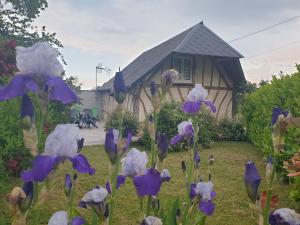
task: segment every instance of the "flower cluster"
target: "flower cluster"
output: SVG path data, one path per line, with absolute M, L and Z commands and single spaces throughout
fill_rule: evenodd
M 47 199 L 49 195 L 51 179 L 50 174 L 55 172 L 60 163 L 69 160 L 72 164 L 75 171 L 92 175 L 95 173 L 95 169 L 93 169 L 87 159 L 79 152 L 83 146 L 84 140 L 79 135 L 79 129 L 73 124 L 58 124 L 53 131 L 48 134 L 45 143 L 43 143 L 42 135 L 43 129 L 47 123 L 48 105 L 49 101 L 54 100 L 59 101 L 64 104 L 75 103 L 79 99 L 75 93 L 59 76 L 63 72 L 63 68 L 61 64 L 57 59 L 58 55 L 57 51 L 47 43 L 37 43 L 28 48 L 16 46 L 16 63 L 18 71 L 17 75 L 13 77 L 7 86 L 1 87 L 0 92 L 0 101 L 8 100 L 22 95 L 21 114 L 25 147 L 31 150 L 33 158 L 30 169 L 21 172 L 21 177 L 24 182 L 23 187 L 15 187 L 8 195 L 7 199 L 11 206 L 13 219 L 13 224 L 27 224 L 27 216 L 36 217 L 37 211 L 37 205 L 43 204 Z M 73 190 L 76 186 L 77 180 L 77 173 L 72 180 L 68 173 L 65 180 L 65 193 L 68 200 L 68 211 L 58 211 L 51 217 L 48 224 L 53 225 L 78 225 L 85 224 L 85 220 L 81 217 L 74 214 L 71 208 L 73 196 Z M 38 100 L 38 104 L 36 109 L 30 97 L 34 95 Z M 5 47 L 15 49 L 15 42 L 11 42 Z M 37 122 L 35 115 L 37 110 L 41 113 Z M 0 53 L 0 61 L 4 59 Z M 44 145 L 44 150 L 39 149 Z M 27 95 L 30 91 L 31 95 Z
M 59 53 L 47 43 L 37 43 L 28 48 L 22 47 L 16 47 L 17 55 L 17 67 L 19 71 L 7 86 L 0 89 L 0 101 L 6 100 L 20 96 L 22 96 L 30 91 L 38 93 L 41 98 L 45 101 L 52 100 L 56 100 L 66 104 L 79 101 L 78 97 L 72 90 L 59 76 L 63 72 L 63 68 L 61 64 L 57 59 Z
M 45 143 L 45 148 L 43 154 L 36 156 L 32 163 L 32 169 L 28 170 L 22 172 L 21 176 L 24 181 L 36 181 L 41 182 L 57 167 L 59 163 L 64 161 L 67 159 L 71 161 L 74 169 L 81 173 L 87 173 L 91 175 L 95 173 L 95 169 L 93 169 L 86 158 L 81 154 L 77 153 L 79 149 L 78 144 L 81 140 L 79 137 L 79 128 L 74 125 L 76 124 L 67 124 L 63 125 L 61 124 L 56 126 L 55 130 L 51 133 L 48 136 Z
M 113 86 L 114 96 L 118 105 L 116 109 L 121 122 L 118 128 L 107 129 L 104 148 L 110 163 L 107 182 L 100 187 L 97 183 L 94 188 L 82 195 L 79 202 L 75 202 L 76 191 L 79 179 L 77 173 L 93 175 L 96 171 L 90 164 L 88 160 L 81 152 L 85 140 L 79 136 L 79 128 L 72 124 L 58 124 L 53 131 L 47 130 L 47 136 L 44 144 L 41 138 L 41 134 L 47 123 L 47 113 L 49 101 L 56 100 L 65 104 L 77 102 L 78 98 L 71 88 L 67 86 L 59 76 L 63 71 L 63 67 L 57 59 L 58 53 L 47 43 L 37 43 L 28 48 L 17 47 L 17 66 L 19 71 L 7 86 L 0 88 L 0 101 L 6 100 L 22 95 L 21 113 L 25 145 L 31 152 L 34 157 L 31 168 L 21 172 L 21 177 L 24 182 L 23 187 L 16 187 L 6 196 L 12 210 L 14 224 L 26 224 L 28 215 L 34 219 L 39 204 L 43 204 L 46 200 L 51 189 L 51 182 L 52 176 L 61 163 L 68 161 L 74 166 L 72 173 L 65 174 L 63 188 L 67 203 L 67 209 L 55 212 L 49 220 L 48 225 L 77 225 L 90 224 L 88 219 L 81 214 L 81 210 L 92 210 L 93 216 L 93 224 L 103 224 L 112 225 L 114 220 L 116 201 L 119 190 L 126 181 L 132 183 L 139 201 L 142 218 L 138 221 L 142 225 L 162 225 L 167 219 L 169 224 L 176 224 L 189 225 L 198 224 L 205 225 L 206 217 L 213 215 L 216 207 L 214 201 L 216 194 L 211 172 L 206 182 L 200 178 L 201 157 L 198 144 L 199 140 L 199 128 L 195 120 L 195 115 L 206 109 L 216 113 L 216 108 L 213 102 L 208 99 L 208 93 L 200 84 L 196 84 L 194 88 L 188 93 L 186 100 L 182 106 L 182 110 L 191 118 L 178 124 L 178 133 L 170 141 L 164 132 L 157 132 L 157 116 L 162 102 L 166 99 L 165 95 L 170 92 L 174 81 L 179 75 L 177 71 L 172 69 L 163 73 L 161 79 L 161 92 L 155 82 L 150 83 L 151 101 L 154 109 L 149 117 L 148 128 L 151 140 L 151 148 L 144 152 L 130 146 L 133 135 L 122 124 L 123 118 L 122 105 L 126 98 L 127 90 L 122 72 L 116 73 Z M 293 121 L 289 112 L 275 107 L 271 121 L 274 152 L 268 159 L 266 166 L 266 172 L 267 190 L 259 193 L 259 187 L 262 179 L 253 161 L 247 161 L 245 168 L 244 181 L 248 196 L 259 213 L 260 224 L 270 225 L 300 225 L 300 215 L 293 210 L 285 208 L 277 209 L 278 197 L 272 194 L 272 189 L 278 157 L 283 150 L 284 140 L 283 135 Z M 188 142 L 188 160 L 182 161 L 181 166 L 186 189 L 186 195 L 183 201 L 175 200 L 173 204 L 161 206 L 160 191 L 162 186 L 172 182 L 170 172 L 165 166 L 170 145 L 175 145 L 184 139 Z M 298 152 L 290 161 L 285 163 L 287 169 L 291 170 L 290 176 L 298 176 L 300 157 Z M 37 98 L 42 120 L 36 122 L 36 111 L 31 99 L 32 94 Z M 212 153 L 208 160 L 211 169 L 216 162 Z M 80 207 L 80 211 L 73 208 Z M 0 53 L 0 64 L 2 59 Z

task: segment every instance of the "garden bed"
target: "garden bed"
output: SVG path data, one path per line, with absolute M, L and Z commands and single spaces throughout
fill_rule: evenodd
M 244 167 L 247 160 L 254 160 L 263 178 L 265 171 L 265 164 L 259 151 L 250 144 L 241 142 L 217 142 L 209 149 L 201 150 L 200 154 L 201 158 L 201 167 L 200 172 L 204 179 L 207 180 L 209 171 L 211 173 L 217 195 L 215 199 L 216 205 L 216 209 L 214 216 L 207 218 L 207 224 L 237 225 L 242 223 L 244 225 L 251 225 L 257 222 L 256 213 L 248 207 L 249 202 L 244 185 L 243 179 Z M 108 166 L 109 162 L 102 146 L 91 146 L 83 149 L 83 153 L 89 160 L 91 164 L 96 170 L 96 174 L 93 176 L 79 174 L 79 184 L 77 198 L 79 200 L 87 190 L 94 188 L 96 184 L 104 184 L 108 178 Z M 132 181 L 127 179 L 126 184 L 121 187 L 117 195 L 118 201 L 117 201 L 115 221 L 113 224 L 132 225 L 139 223 L 141 217 L 138 203 L 133 203 L 138 201 Z M 58 210 L 64 210 L 66 207 L 65 202 L 61 199 L 65 198 L 63 186 L 65 173 L 70 171 L 71 165 L 67 162 L 61 165 L 54 175 L 54 186 L 46 205 L 41 208 L 40 212 L 41 224 L 47 224 L 51 215 Z M 177 152 L 171 154 L 167 157 L 166 166 L 173 177 L 168 185 L 163 185 L 160 194 L 165 197 L 160 199 L 174 198 L 177 196 L 183 196 L 185 192 L 185 184 L 179 173 L 181 173 L 181 161 L 188 158 L 187 152 Z M 8 192 L 19 180 L 9 179 L 5 181 L 0 181 L 0 224 L 11 224 L 5 219 L 8 212 L 5 199 Z M 287 197 L 289 189 L 281 184 L 277 183 L 274 185 L 275 193 L 279 194 L 280 200 L 280 207 L 289 207 L 289 203 Z M 211 153 L 215 158 L 215 164 L 211 167 L 208 166 L 208 158 Z M 263 179 L 261 188 L 265 188 L 265 181 Z M 83 214 L 91 212 L 82 211 Z

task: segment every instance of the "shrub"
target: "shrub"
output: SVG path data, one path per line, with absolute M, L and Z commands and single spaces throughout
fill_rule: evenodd
M 167 103 L 162 106 L 160 111 L 158 115 L 157 116 L 157 131 L 166 133 L 169 139 L 169 140 L 174 136 L 177 134 L 178 130 L 177 125 L 181 122 L 188 119 L 188 116 L 184 113 L 182 112 L 180 104 L 176 102 L 170 102 L 172 103 Z M 185 141 L 181 141 L 176 145 L 171 147 L 169 151 L 179 151 L 185 149 L 186 149 L 187 142 Z
M 207 111 L 204 111 L 196 117 L 197 123 L 199 127 L 199 144 L 200 144 L 205 148 L 209 148 L 213 142 L 217 139 L 218 129 L 217 122 L 215 118 L 207 113 Z
M 134 136 L 135 135 L 138 133 L 139 123 L 137 119 L 134 115 L 133 113 L 127 111 L 123 113 L 123 117 L 122 126 L 123 127 L 125 128 L 123 134 L 122 134 L 124 137 L 126 130 L 130 130 Z M 120 116 L 118 113 L 114 112 L 109 116 L 105 122 L 105 130 L 107 130 L 110 128 L 112 128 L 119 129 L 120 121 Z
M 240 111 L 242 115 L 242 119 L 246 127 L 250 141 L 260 148 L 260 149 L 265 156 L 269 155 L 272 151 L 272 129 L 271 125 L 272 109 L 275 107 L 280 107 L 289 110 L 293 116 L 300 117 L 300 77 L 299 66 L 298 70 L 295 74 L 282 76 L 278 78 L 274 76 L 270 83 L 264 85 L 254 92 L 245 96 L 240 108 Z M 285 135 L 285 153 L 281 155 L 279 165 L 280 165 L 277 169 L 282 175 L 286 174 L 282 168 L 281 162 L 290 158 L 299 148 L 300 128 L 291 127 Z
M 246 131 L 242 123 L 238 121 L 234 121 L 229 119 L 222 119 L 219 123 L 218 127 L 218 131 L 219 133 L 218 138 L 219 140 L 234 141 L 247 141 L 247 136 Z
M 181 104 L 177 102 L 171 102 L 163 105 L 158 115 L 157 122 L 157 131 L 166 133 L 169 139 L 176 135 L 178 131 L 178 124 L 185 120 L 189 120 L 189 116 L 184 113 L 181 108 Z M 197 121 L 199 128 L 199 143 L 204 147 L 209 147 L 214 140 L 216 136 L 216 123 L 215 118 L 204 112 L 200 114 L 194 119 Z M 150 150 L 150 137 L 147 128 L 147 120 L 143 124 L 143 134 L 139 141 L 139 144 L 143 145 Z M 179 151 L 187 149 L 187 143 L 184 139 L 175 145 L 171 147 L 169 151 Z
M 142 131 L 142 135 L 138 140 L 138 144 L 143 146 L 147 148 L 149 151 L 151 147 L 151 141 L 149 132 L 147 126 L 147 119 L 145 119 L 145 120 L 141 126 Z
M 2 162 L 3 167 L 7 169 L 12 175 L 19 175 L 19 172 L 23 169 L 28 165 L 31 158 L 30 153 L 24 146 L 23 139 L 23 135 L 21 126 L 20 109 L 20 98 L 12 100 L 5 102 L 0 102 L 0 122 L 1 120 L 0 127 L 0 159 Z

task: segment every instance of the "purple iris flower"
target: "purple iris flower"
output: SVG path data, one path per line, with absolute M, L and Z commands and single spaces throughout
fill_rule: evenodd
M 119 131 L 115 130 L 115 133 L 113 128 L 110 128 L 107 133 L 106 131 L 105 146 L 105 151 L 107 154 L 109 158 L 112 162 L 116 161 L 117 153 L 117 147 L 119 135 Z
M 189 193 L 190 199 L 194 199 L 197 195 L 196 191 L 195 187 L 196 189 L 196 183 L 192 183 L 190 186 L 190 195 Z
M 194 129 L 191 121 L 182 121 L 178 126 L 178 134 L 171 139 L 171 144 L 174 145 L 180 141 L 184 137 L 189 139 L 193 137 L 194 133 Z
M 115 163 L 119 154 L 123 154 L 128 148 L 131 142 L 132 138 L 132 133 L 128 131 L 127 134 L 127 138 L 123 140 L 120 140 L 119 139 L 119 131 L 115 129 L 111 128 L 107 131 L 105 141 L 105 151 L 107 154 L 112 163 Z M 118 145 L 119 141 L 121 141 L 122 144 L 119 146 Z M 120 148 L 122 149 L 118 149 L 118 147 Z
M 27 116 L 28 116 L 32 121 L 35 113 L 34 111 L 34 107 L 32 102 L 29 96 L 25 94 L 25 96 L 24 94 L 22 98 L 21 113 L 21 117 L 24 118 Z
M 78 154 L 78 141 L 80 141 L 79 132 L 79 128 L 74 124 L 58 124 L 53 132 L 50 133 L 47 138 L 45 143 L 44 154 L 45 155 L 56 157 L 60 161 L 58 162 L 64 161 L 68 159 L 73 163 L 73 168 L 77 170 L 78 172 L 83 173 L 87 173 L 91 175 L 95 173 L 95 169 L 91 167 L 88 161 L 82 154 Z
M 204 214 L 208 216 L 212 215 L 215 209 L 215 204 L 213 202 L 209 201 L 200 201 L 199 204 L 199 210 L 203 212 Z
M 107 211 L 107 205 L 105 201 L 108 195 L 108 192 L 106 188 L 95 186 L 97 187 L 87 192 L 82 198 L 79 204 L 79 207 L 86 208 L 89 206 L 93 208 L 99 214 L 105 215 L 105 214 Z
M 22 189 L 26 195 L 27 196 L 33 196 L 34 191 L 33 188 L 34 188 L 33 186 L 33 182 L 31 181 L 27 182 L 26 181 L 23 185 Z
M 27 182 L 26 181 L 23 185 L 22 189 L 26 195 L 26 199 L 21 202 L 20 206 L 21 210 L 23 209 L 25 210 L 29 208 L 32 202 L 34 195 L 34 189 L 33 182 L 31 181 Z
M 17 66 L 20 72 L 12 79 L 8 85 L 0 89 L 0 101 L 2 101 L 25 95 L 28 91 L 35 92 L 39 91 L 47 92 L 49 100 L 56 100 L 66 104 L 74 102 L 78 102 L 78 98 L 72 90 L 58 75 L 61 75 L 63 71 L 63 67 L 57 59 L 59 53 L 47 43 L 37 43 L 32 46 L 27 48 L 21 47 L 16 47 L 16 56 Z
M 182 108 L 184 112 L 190 114 L 194 114 L 198 113 L 201 107 L 202 103 L 204 103 L 211 111 L 215 113 L 216 112 L 216 108 L 213 102 L 206 99 L 208 95 L 208 94 L 207 90 L 204 89 L 201 84 L 196 84 L 194 88 L 188 94 L 186 102 L 184 103 Z
M 88 161 L 83 155 L 79 154 L 78 153 L 75 157 L 71 158 L 70 159 L 70 160 L 73 164 L 73 168 L 79 172 L 82 173 L 87 173 L 91 175 L 95 174 L 95 169 L 91 167 L 91 166 Z
M 27 74 L 25 75 L 19 75 L 15 76 L 7 86 L 0 89 L 0 101 L 8 100 L 16 97 L 25 95 L 29 91 L 35 92 L 39 89 L 39 85 L 34 81 L 34 75 Z M 77 96 L 67 84 L 60 78 L 56 76 L 52 75 L 46 75 L 46 81 L 45 86 L 47 86 L 48 96 L 50 100 L 56 100 L 61 102 L 65 104 L 76 102 L 79 100 Z M 42 89 L 45 90 L 45 88 Z
M 272 212 L 269 217 L 269 221 L 270 225 L 300 225 L 300 214 L 297 214 L 294 210 L 287 208 L 281 208 Z
M 257 200 L 258 194 L 257 195 L 258 188 L 260 184 L 261 178 L 253 161 L 248 161 L 245 167 L 244 180 L 247 191 L 247 193 L 250 199 L 254 202 Z
M 162 162 L 166 157 L 168 152 L 169 142 L 167 135 L 164 133 L 160 133 L 157 137 L 158 156 L 160 161 Z
M 194 155 L 194 162 L 195 168 L 199 168 L 201 159 L 200 158 L 199 151 L 197 150 L 195 150 Z
M 273 107 L 272 120 L 272 125 L 273 127 L 275 123 L 276 123 L 279 116 L 282 115 L 285 117 L 287 117 L 289 113 L 289 111 L 285 111 L 278 107 L 274 108 Z
M 66 174 L 65 179 L 65 185 L 64 183 L 65 192 L 66 196 L 69 196 L 71 192 L 72 186 L 72 182 L 70 174 Z
M 23 181 L 27 182 L 31 181 L 35 181 L 42 182 L 54 168 L 57 165 L 58 161 L 57 157 L 43 155 L 39 155 L 37 156 L 36 156 L 32 163 L 32 169 L 23 171 L 21 174 L 21 177 Z
M 126 176 L 118 175 L 117 180 L 116 188 L 119 189 L 121 185 L 122 185 L 124 184 L 126 180 Z M 109 194 L 111 194 L 111 186 L 109 182 L 106 183 L 106 188 Z
M 79 216 L 74 217 L 70 222 L 69 220 L 69 216 L 67 212 L 65 211 L 57 211 L 59 212 L 55 212 L 51 217 L 48 222 L 48 225 L 70 225 L 82 225 L 86 223 L 84 219 Z
M 126 95 L 126 87 L 125 82 L 123 77 L 122 72 L 117 72 L 114 79 L 113 86 L 115 100 L 119 103 L 123 103 L 125 99 Z
M 203 212 L 204 214 L 209 216 L 212 215 L 215 209 L 215 205 L 212 201 L 214 197 L 215 199 L 216 194 L 217 193 L 213 191 L 213 183 L 210 181 L 206 182 L 198 182 L 197 184 L 193 183 L 190 186 L 190 198 L 193 199 L 197 196 L 199 196 L 199 210 Z
M 81 217 L 79 216 L 77 216 L 73 218 L 71 222 L 71 225 L 81 225 L 85 224 L 85 220 Z
M 160 189 L 162 182 L 162 178 L 160 172 L 152 168 L 147 170 L 146 174 L 134 177 L 133 180 L 138 196 L 143 197 L 147 195 L 156 196 L 160 190 Z

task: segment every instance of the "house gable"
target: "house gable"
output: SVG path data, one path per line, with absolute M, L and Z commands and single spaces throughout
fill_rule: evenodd
M 158 65 L 173 53 L 196 55 L 204 55 L 218 57 L 237 59 L 239 64 L 239 58 L 243 57 L 240 53 L 235 50 L 227 43 L 209 29 L 201 22 L 157 46 L 145 52 L 135 59 L 135 60 L 122 70 L 126 86 L 130 87 L 145 76 Z M 101 86 L 98 90 L 103 91 L 112 89 L 113 78 Z M 242 70 L 235 70 L 235 76 L 237 80 L 245 80 L 245 78 Z

